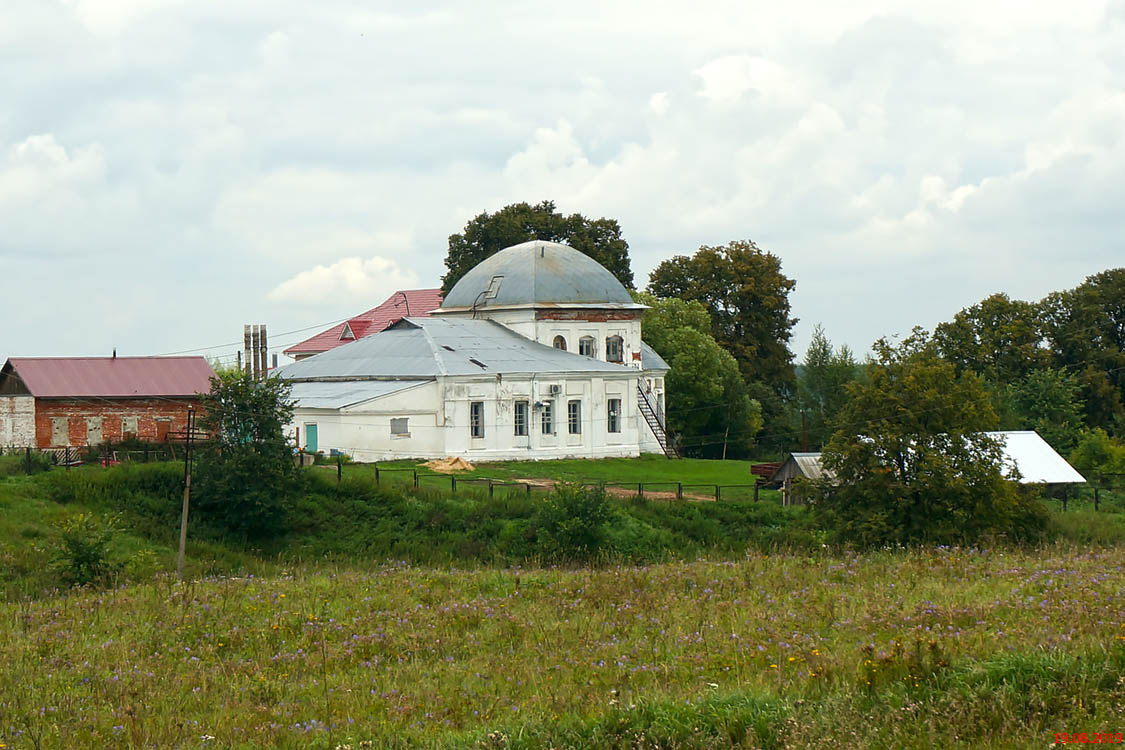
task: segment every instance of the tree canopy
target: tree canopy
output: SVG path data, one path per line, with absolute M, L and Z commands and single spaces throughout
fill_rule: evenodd
M 939 324 L 934 331 L 934 339 L 941 356 L 959 367 L 983 375 L 989 379 L 1005 383 L 1014 381 L 1049 362 L 1049 353 L 1041 346 L 1042 334 L 1038 305 L 1020 300 L 1013 300 L 1000 292 L 990 296 L 981 302 L 958 312 L 951 322 Z
M 847 386 L 848 398 L 840 414 L 840 428 L 829 440 L 822 457 L 824 467 L 836 478 L 819 486 L 814 510 L 840 540 L 864 546 L 890 544 L 971 542 L 988 533 L 1001 533 L 1027 539 L 1040 534 L 1045 525 L 1044 511 L 1028 490 L 1003 478 L 1001 444 L 984 433 L 996 427 L 997 417 L 981 378 L 971 371 L 961 372 L 938 356 L 937 349 L 924 331 L 917 329 L 896 348 L 883 339 L 874 344 L 875 360 L 868 365 L 866 379 Z
M 822 327 L 817 325 L 806 353 L 798 379 L 798 406 L 804 411 L 807 422 L 806 429 L 811 447 L 820 447 L 827 441 L 836 418 L 846 402 L 846 385 L 862 376 L 862 368 L 846 345 L 834 350 Z
M 650 276 L 649 290 L 654 296 L 699 301 L 711 316 L 711 330 L 716 341 L 733 356 L 746 382 L 762 382 L 782 396 L 791 396 L 795 385 L 792 354 L 787 346 L 797 319 L 790 317 L 789 295 L 796 283 L 781 272 L 781 260 L 774 254 L 762 251 L 753 241 L 731 241 L 725 246 L 703 246 L 692 256 L 676 256 L 659 264 Z
M 590 219 L 578 213 L 567 215 L 559 213 L 554 202 L 547 200 L 534 205 L 524 202 L 509 205 L 494 213 L 484 212 L 469 220 L 462 232 L 449 236 L 446 262 L 447 273 L 442 278 L 442 289 L 445 294 L 472 268 L 493 254 L 507 247 L 536 239 L 566 244 L 588 255 L 607 269 L 627 288 L 633 288 L 633 278 L 628 251 L 628 243 L 621 237 L 621 228 L 616 220 L 606 218 Z
M 211 391 L 201 397 L 199 427 L 211 437 L 201 448 L 196 473 L 196 507 L 207 522 L 249 536 L 267 536 L 281 528 L 287 507 L 298 481 L 298 473 L 293 457 L 293 449 L 283 431 L 292 418 L 294 405 L 287 382 L 275 377 L 258 381 L 251 374 L 237 370 L 226 370 L 211 378 Z
M 659 299 L 647 294 L 636 294 L 637 301 L 650 306 L 642 320 L 643 339 L 672 367 L 665 380 L 668 425 L 686 454 L 703 457 L 749 456 L 754 437 L 762 426 L 760 405 L 750 397 L 734 358 L 719 345 L 711 335 L 711 321 L 705 308 L 698 302 L 673 298 Z

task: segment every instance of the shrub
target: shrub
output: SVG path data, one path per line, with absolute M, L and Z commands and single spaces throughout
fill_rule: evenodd
M 72 586 L 109 584 L 114 567 L 110 561 L 109 550 L 111 541 L 116 531 L 117 518 L 104 520 L 87 513 L 81 513 L 64 520 L 59 526 L 60 538 L 55 557 L 55 563 L 64 582 Z
M 539 547 L 545 555 L 560 559 L 583 560 L 595 556 L 602 547 L 606 536 L 606 526 L 612 515 L 604 487 L 588 488 L 581 485 L 567 483 L 559 485 L 540 508 L 535 519 L 539 532 Z

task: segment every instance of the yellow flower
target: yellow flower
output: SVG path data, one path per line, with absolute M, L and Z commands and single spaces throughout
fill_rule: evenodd
M 791 656 L 788 659 L 789 662 L 793 662 L 797 659 L 796 658 Z
M 778 665 L 776 664 L 772 664 L 771 663 L 770 668 L 777 668 Z

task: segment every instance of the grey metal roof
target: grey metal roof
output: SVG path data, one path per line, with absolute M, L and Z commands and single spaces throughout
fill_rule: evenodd
M 641 345 L 642 361 L 642 368 L 646 371 L 667 371 L 671 369 L 670 367 L 654 349 L 642 341 Z
M 792 453 L 780 467 L 770 476 L 769 481 L 773 482 L 795 477 L 802 477 L 811 479 L 832 478 L 832 473 L 824 470 L 821 463 L 821 452 L 803 452 L 801 453 Z
M 1085 478 L 1078 472 L 1041 437 L 1034 431 L 1001 431 L 984 433 L 990 437 L 999 439 L 1002 444 L 1002 459 L 1006 473 L 1010 474 L 1013 468 L 1020 473 L 1020 484 L 1062 484 L 1085 483 Z M 793 476 L 801 476 L 814 479 L 823 477 L 832 478 L 831 474 L 823 470 L 821 463 L 821 453 L 793 453 L 771 477 L 770 482 Z
M 285 366 L 276 371 L 279 377 L 289 380 L 334 380 L 428 378 L 442 375 L 465 375 L 527 373 L 636 373 L 635 369 L 590 358 L 534 342 L 491 320 L 460 318 L 406 318 L 384 331 Z
M 299 408 L 341 409 L 423 384 L 430 380 L 365 380 L 361 381 L 316 381 L 294 382 L 291 387 L 291 395 L 297 402 Z
M 631 309 L 643 309 L 642 305 L 635 304 L 628 291 L 610 272 L 596 261 L 574 248 L 557 243 L 535 240 L 503 249 L 482 261 L 460 279 L 445 298 L 439 313 L 450 310 L 535 304 L 574 304 Z

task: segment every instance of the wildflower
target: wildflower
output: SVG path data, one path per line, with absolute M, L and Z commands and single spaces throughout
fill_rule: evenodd
M 772 664 L 771 663 L 770 668 L 776 669 L 779 666 L 776 664 Z

